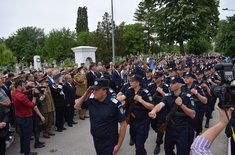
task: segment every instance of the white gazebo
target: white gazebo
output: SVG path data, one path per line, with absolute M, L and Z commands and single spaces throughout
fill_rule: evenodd
M 88 65 L 92 62 L 96 62 L 96 58 L 95 53 L 97 49 L 96 47 L 88 46 L 80 46 L 72 48 L 71 48 L 75 54 L 75 63 L 79 65 L 77 66 L 81 66 L 83 64 Z

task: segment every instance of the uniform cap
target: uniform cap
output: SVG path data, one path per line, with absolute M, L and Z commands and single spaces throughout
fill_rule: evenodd
M 184 84 L 184 82 L 182 78 L 178 76 L 174 76 L 171 78 L 171 82 L 172 84 L 179 83 Z
M 94 84 L 91 88 L 95 90 L 97 90 L 101 88 L 109 88 L 109 80 L 105 78 L 97 78 L 94 82 Z
M 156 79 L 163 76 L 164 74 L 160 72 L 156 72 L 156 73 L 154 77 Z
M 196 79 L 196 76 L 191 72 L 187 72 L 185 75 L 185 77 L 192 77 L 190 78 Z
M 142 82 L 142 76 L 141 76 L 137 74 L 136 74 L 132 76 L 131 75 L 130 80 L 132 80 Z

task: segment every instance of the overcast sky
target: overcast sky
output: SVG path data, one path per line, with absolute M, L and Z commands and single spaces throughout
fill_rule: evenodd
M 54 28 L 58 29 L 64 27 L 68 28 L 71 30 L 75 30 L 75 27 L 77 15 L 77 10 L 79 6 L 84 6 L 88 7 L 88 14 L 89 30 L 92 31 L 96 29 L 97 23 L 98 21 L 102 21 L 102 17 L 105 11 L 111 13 L 111 0 L 0 0 L 0 38 L 2 37 L 6 38 L 12 34 L 15 33 L 17 29 L 28 26 L 34 26 L 39 28 L 43 28 L 46 34 Z M 138 5 L 141 0 L 114 0 L 114 19 L 117 25 L 123 21 L 129 24 L 134 23 L 133 19 L 133 15 Z M 226 16 L 232 16 L 235 12 L 229 11 L 222 11 L 222 8 L 227 8 L 235 10 L 235 0 L 220 0 L 220 6 L 219 10 L 221 19 L 226 19 Z

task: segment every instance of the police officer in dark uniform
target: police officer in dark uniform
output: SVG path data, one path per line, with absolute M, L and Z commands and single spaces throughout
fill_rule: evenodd
M 84 108 L 89 109 L 91 127 L 90 131 L 92 135 L 97 155 L 116 155 L 121 146 L 122 143 L 125 136 L 126 128 L 127 124 L 126 124 L 124 112 L 121 104 L 118 100 L 114 98 L 109 95 L 109 81 L 104 78 L 96 79 L 93 86 L 88 88 L 82 97 L 76 100 L 75 101 L 75 108 L 77 109 Z M 118 121 L 120 124 L 120 131 L 118 131 Z
M 153 78 L 152 79 L 153 76 L 152 71 L 153 70 L 149 69 L 146 71 L 146 75 L 143 79 L 143 86 L 145 89 L 148 85 L 149 84 L 152 82 Z
M 154 105 L 156 105 L 161 102 L 162 98 L 164 97 L 166 93 L 169 93 L 169 86 L 165 83 L 163 82 L 164 78 L 163 76 L 164 74 L 160 72 L 157 72 L 154 77 L 154 82 L 150 83 L 147 88 L 152 96 Z M 151 120 L 151 126 L 153 130 L 157 133 L 156 146 L 154 150 L 154 154 L 159 154 L 160 150 L 160 146 L 163 142 L 163 138 L 164 134 L 159 132 L 158 131 L 161 125 L 165 120 L 165 118 L 167 114 L 166 108 L 163 108 L 156 118 Z
M 206 111 L 205 115 L 207 119 L 206 118 L 205 128 L 208 128 L 209 126 L 209 121 L 211 117 L 213 109 L 213 107 L 212 107 L 214 100 L 213 102 L 213 98 L 210 90 L 210 84 L 207 80 L 207 79 L 204 78 L 204 71 L 202 70 L 198 70 L 196 74 L 197 80 L 197 84 L 201 86 L 201 87 L 205 93 L 206 97 L 208 100 L 207 104 L 206 105 Z
M 139 75 L 134 75 L 129 79 L 130 84 L 130 88 L 122 95 L 117 97 L 118 101 L 122 101 L 126 100 L 129 105 L 128 104 L 127 113 L 127 120 L 131 119 L 130 120 L 129 122 L 130 126 L 130 134 L 134 141 L 136 149 L 136 155 L 146 155 L 147 153 L 144 146 L 145 142 L 148 137 L 150 121 L 150 118 L 148 117 L 148 113 L 154 106 L 152 103 L 152 97 L 148 90 L 143 88 L 141 85 L 142 79 L 143 78 Z
M 156 118 L 156 113 L 158 113 L 165 106 L 169 114 L 168 115 L 168 124 L 166 129 L 164 146 L 166 155 L 175 155 L 174 148 L 176 144 L 177 151 L 177 155 L 186 155 L 187 153 L 187 148 L 189 147 L 188 142 L 188 133 L 189 119 L 194 118 L 196 113 L 195 110 L 195 105 L 192 97 L 191 94 L 182 91 L 183 79 L 177 76 L 173 76 L 171 82 L 170 87 L 171 93 L 165 95 L 160 103 L 154 107 L 154 109 L 148 114 L 152 118 Z
M 199 135 L 202 131 L 202 125 L 203 119 L 206 109 L 207 100 L 205 92 L 203 90 L 199 84 L 197 84 L 196 76 L 191 72 L 187 72 L 185 75 L 185 86 L 189 93 L 191 93 L 192 96 L 196 105 L 197 109 L 196 118 L 195 116 L 194 123 L 194 130 L 195 130 L 197 135 Z
M 184 78 L 185 84 L 185 91 L 187 91 L 191 94 L 193 99 L 196 106 L 196 115 L 194 119 L 189 121 L 192 122 L 189 127 L 188 137 L 189 137 L 188 141 L 189 147 L 190 147 L 193 142 L 193 140 L 195 136 L 195 131 L 197 136 L 201 133 L 203 128 L 202 127 L 203 119 L 205 114 L 207 101 L 206 95 L 201 87 L 198 83 L 196 79 L 196 76 L 191 72 L 187 72 L 185 75 L 185 80 Z M 187 148 L 188 150 L 188 155 L 190 151 L 190 148 Z

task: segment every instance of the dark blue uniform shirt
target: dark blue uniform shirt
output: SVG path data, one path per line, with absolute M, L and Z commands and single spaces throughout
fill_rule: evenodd
M 82 108 L 89 109 L 90 119 L 90 123 L 91 127 L 90 131 L 92 135 L 93 136 L 99 138 L 108 138 L 113 136 L 118 136 L 118 122 L 122 122 L 125 120 L 125 116 L 122 108 L 122 104 L 116 99 L 112 97 L 109 95 L 103 102 L 99 102 L 99 101 L 93 98 L 89 98 L 88 100 L 83 103 Z
M 136 95 L 134 91 L 134 89 L 130 88 L 129 87 L 127 91 L 126 91 L 124 95 L 126 96 L 126 101 L 128 102 L 128 106 L 127 113 L 131 113 L 131 112 L 135 115 L 136 119 L 144 119 L 149 118 L 148 115 L 148 114 L 150 111 L 150 110 L 146 108 L 140 103 L 134 100 L 134 96 Z M 152 104 L 153 104 L 152 101 L 152 97 L 148 90 L 146 89 L 140 88 L 138 92 L 137 91 L 137 95 L 141 96 L 143 100 Z
M 188 126 L 188 124 L 190 117 L 185 114 L 183 110 L 182 110 L 179 106 L 176 111 L 173 115 L 171 121 L 169 122 L 169 126 L 175 127 L 179 126 Z M 176 101 L 177 97 L 176 95 L 175 97 L 173 93 L 168 93 L 162 100 L 162 101 L 165 105 L 166 108 L 168 112 L 168 114 L 175 105 L 176 107 L 175 99 Z M 192 96 L 188 93 L 183 92 L 181 96 L 182 100 L 182 103 L 188 107 L 189 108 L 195 110 L 195 104 L 193 99 Z

